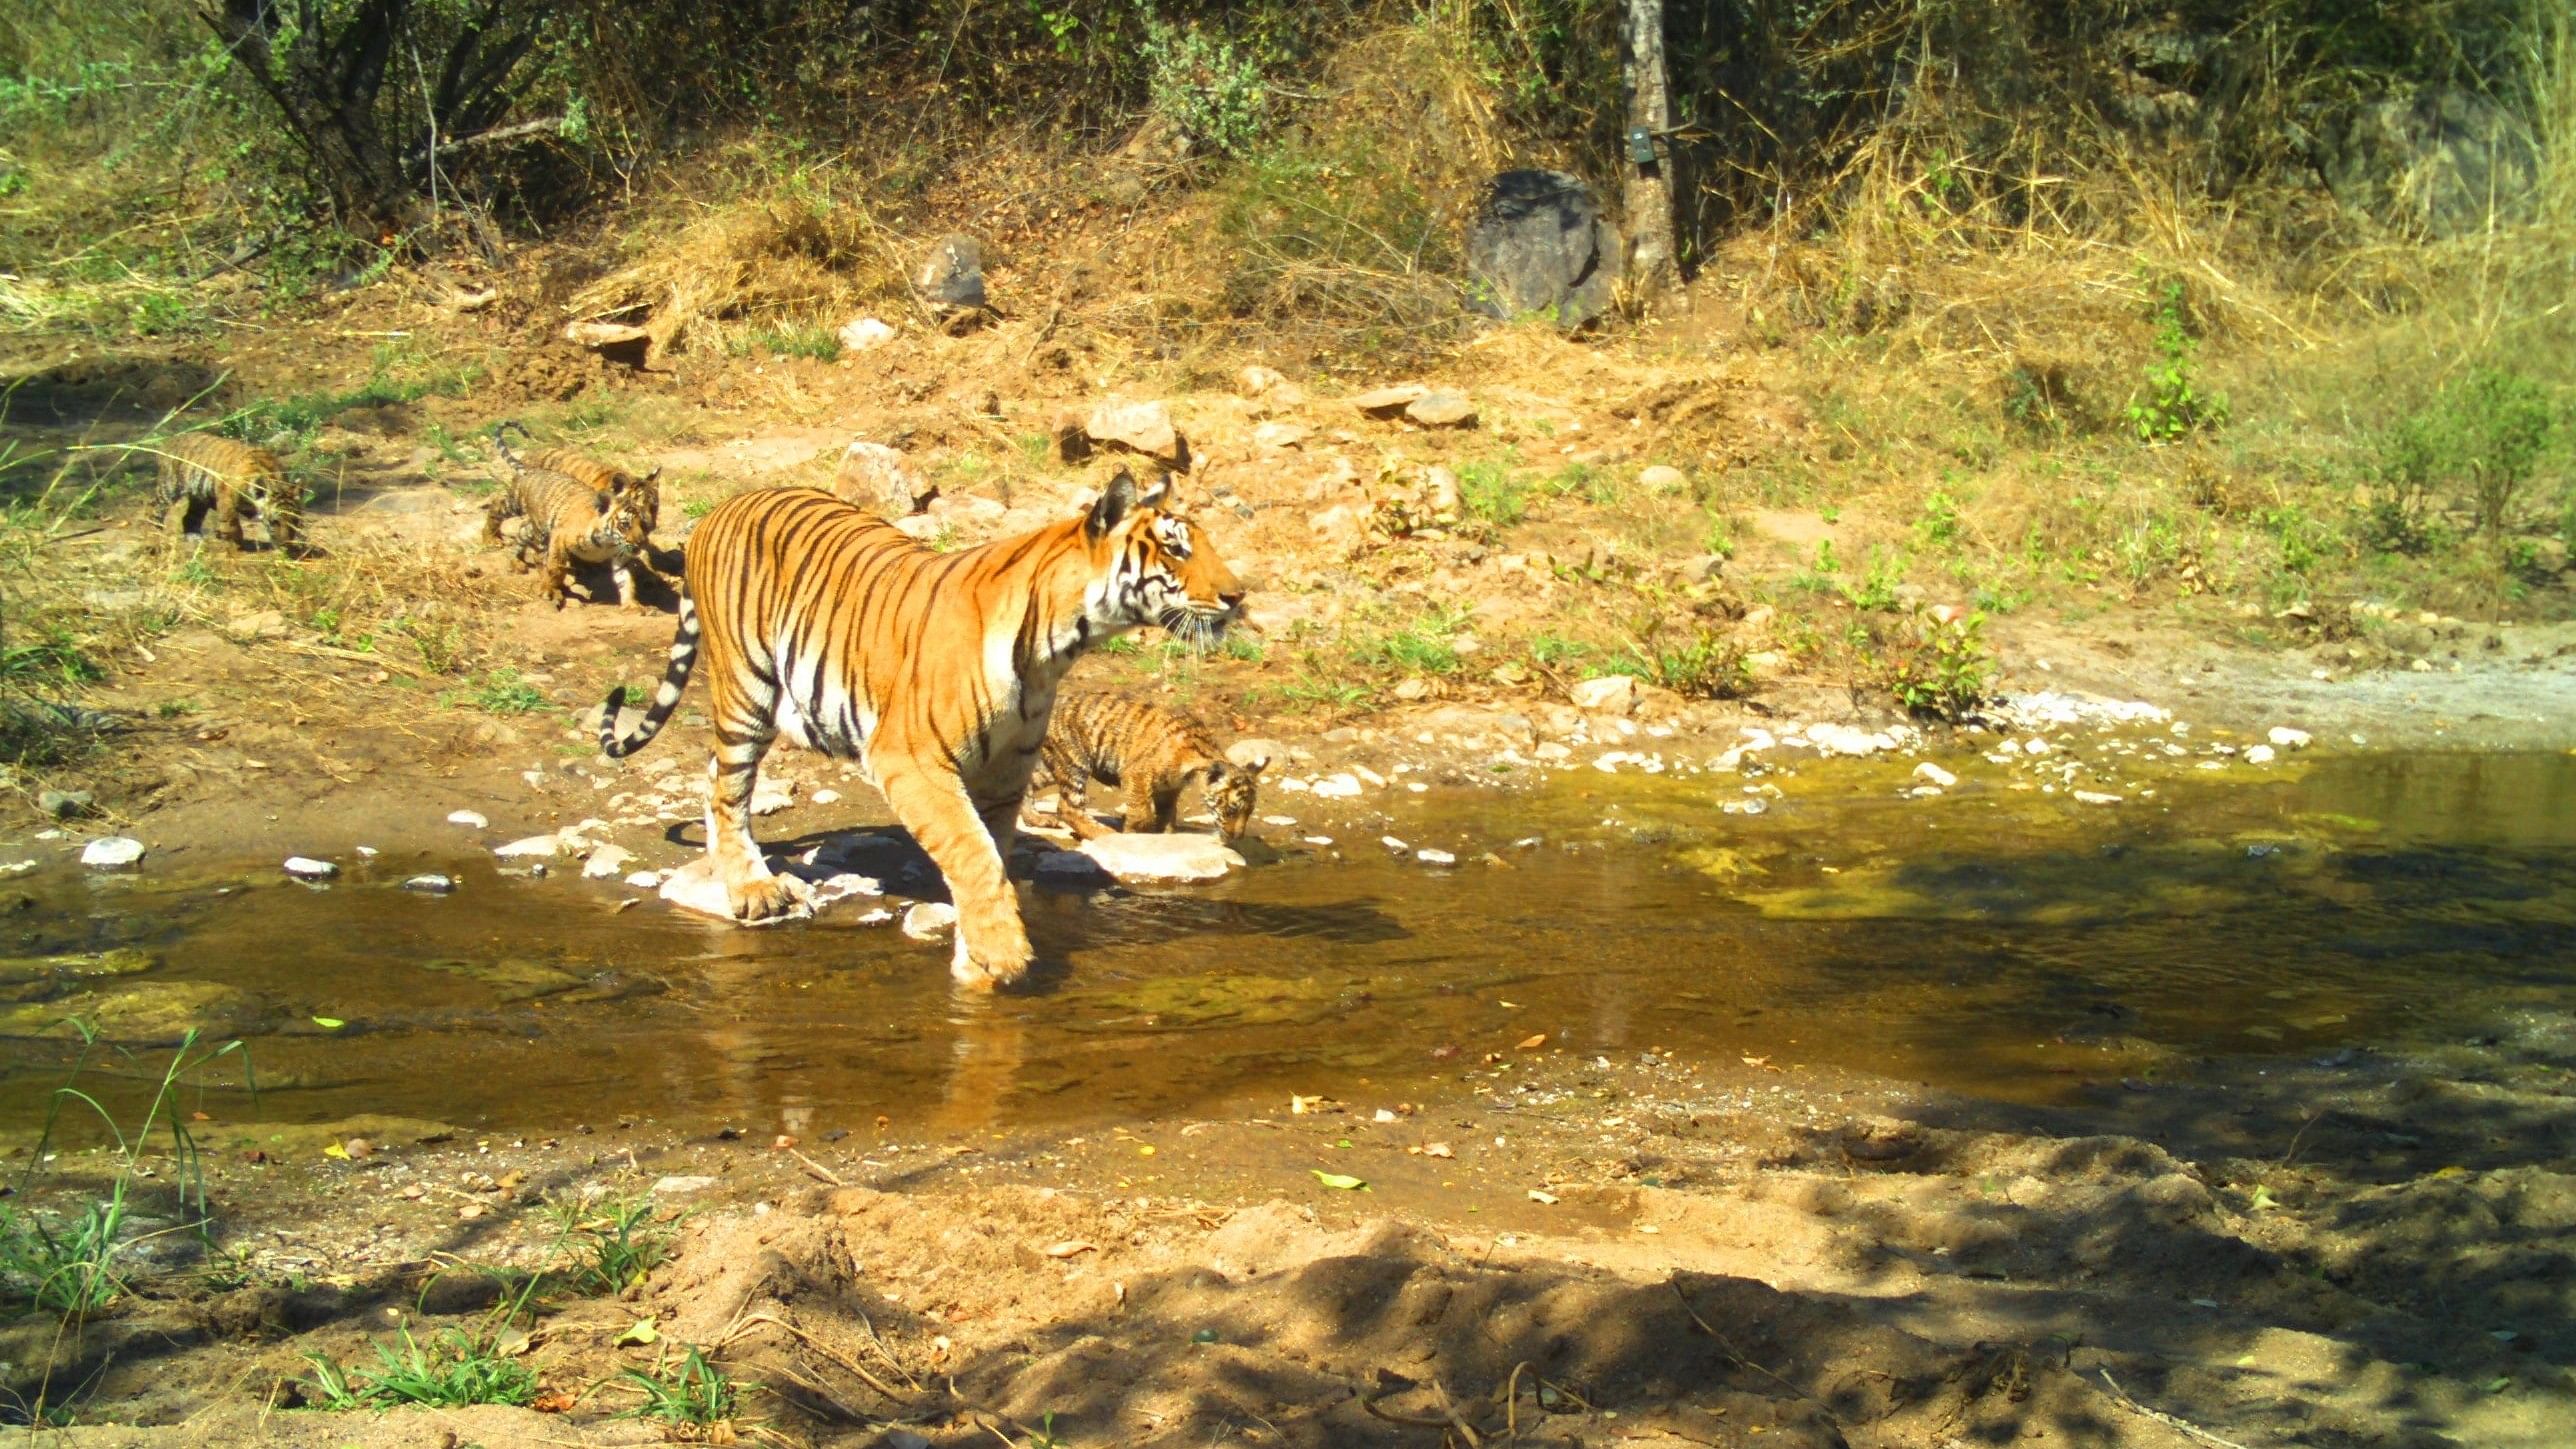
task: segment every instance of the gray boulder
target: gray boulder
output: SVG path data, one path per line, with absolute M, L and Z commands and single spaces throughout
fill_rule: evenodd
M 975 310 L 987 306 L 979 243 L 972 236 L 949 235 L 935 245 L 914 280 L 926 300 L 936 307 Z
M 1585 182 L 1569 174 L 1544 170 L 1514 170 L 1494 177 L 1467 234 L 1467 258 L 1473 281 L 1469 297 L 1470 309 L 1501 319 L 1546 313 L 1569 331 L 1590 322 L 1610 307 L 1624 252 L 1618 232 L 1603 216 L 1598 198 Z

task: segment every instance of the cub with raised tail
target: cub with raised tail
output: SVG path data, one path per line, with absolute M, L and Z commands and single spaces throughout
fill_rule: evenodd
M 1058 700 L 1040 759 L 1058 789 L 1061 823 L 1082 840 L 1110 833 L 1084 809 L 1089 785 L 1094 781 L 1124 788 L 1124 832 L 1167 833 L 1175 824 L 1183 788 L 1199 780 L 1221 837 L 1234 841 L 1247 833 L 1257 806 L 1259 778 L 1267 760 L 1235 765 L 1198 721 L 1159 704 L 1093 691 L 1069 691 Z
M 1064 674 L 1093 644 L 1149 623 L 1191 643 L 1216 642 L 1239 612 L 1245 591 L 1203 532 L 1168 501 L 1168 484 L 1142 494 L 1122 471 L 1093 505 L 1059 523 L 955 553 L 934 552 L 881 519 L 814 488 L 746 491 L 716 506 L 691 537 L 670 663 L 647 713 L 630 736 L 617 735 L 622 689 L 609 694 L 600 727 L 603 752 L 621 758 L 648 743 L 670 718 L 703 654 L 715 740 L 707 815 L 708 857 L 735 918 L 751 922 L 799 909 L 792 883 L 772 873 L 751 833 L 750 803 L 760 762 L 778 735 L 828 756 L 861 759 L 897 818 L 943 873 L 958 913 L 953 975 L 983 989 L 1020 979 L 1033 957 L 1005 864 Z
M 505 423 L 494 428 L 494 445 L 511 470 L 511 477 L 487 509 L 483 536 L 487 542 L 503 542 L 505 524 L 514 518 L 525 519 L 526 532 L 518 547 L 521 566 L 540 570 L 540 595 L 562 608 L 570 596 L 570 572 L 574 563 L 607 564 L 612 574 L 622 610 L 640 612 L 632 570 L 648 546 L 650 525 L 645 515 L 646 492 L 642 484 L 621 493 L 596 489 L 577 477 L 525 459 L 509 446 L 504 433 L 515 424 Z M 650 495 L 658 505 L 658 489 Z

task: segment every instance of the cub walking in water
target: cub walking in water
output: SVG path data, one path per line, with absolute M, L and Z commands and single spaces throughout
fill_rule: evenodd
M 1203 781 L 1205 798 L 1223 839 L 1236 840 L 1246 834 L 1257 806 L 1258 780 L 1267 760 L 1241 765 L 1230 762 L 1208 731 L 1192 718 L 1159 705 L 1096 692 L 1065 693 L 1058 699 L 1039 762 L 1057 785 L 1060 821 L 1080 840 L 1111 834 L 1083 808 L 1092 781 L 1124 787 L 1125 833 L 1168 833 L 1176 823 L 1180 793 L 1194 780 Z
M 162 510 L 169 544 L 174 546 L 211 514 L 212 534 L 240 548 L 247 548 L 242 515 L 250 512 L 262 521 L 274 550 L 293 550 L 299 539 L 304 499 L 302 487 L 289 477 L 275 453 L 205 431 L 171 437 L 158 445 L 156 504 Z
M 607 564 L 613 576 L 622 610 L 640 612 L 632 569 L 648 550 L 652 514 L 658 511 L 658 470 L 640 479 L 568 449 L 550 449 L 533 459 L 524 458 L 507 444 L 506 433 L 518 424 L 506 421 L 494 427 L 494 445 L 513 473 L 487 510 L 484 533 L 487 542 L 503 542 L 505 522 L 515 517 L 526 521 L 517 552 L 522 565 L 540 570 L 540 594 L 562 608 L 570 595 L 569 578 L 573 563 Z

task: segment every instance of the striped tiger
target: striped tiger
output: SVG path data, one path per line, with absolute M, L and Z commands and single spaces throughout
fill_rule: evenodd
M 761 760 L 778 735 L 830 756 L 860 759 L 897 817 L 943 873 L 959 913 L 952 972 L 964 984 L 985 989 L 1021 978 L 1033 957 L 1005 864 L 1062 677 L 1096 643 L 1149 622 L 1196 646 L 1216 642 L 1240 611 L 1244 589 L 1200 529 L 1167 502 L 1168 481 L 1143 495 L 1123 470 L 1081 515 L 954 554 L 932 551 L 881 519 L 815 488 L 776 488 L 739 493 L 706 515 L 689 542 L 675 638 L 662 684 L 632 735 L 617 735 L 623 688 L 609 693 L 600 724 L 602 750 L 612 758 L 634 753 L 662 730 L 705 651 L 715 738 L 706 851 L 736 919 L 755 922 L 800 910 L 796 884 L 771 872 L 751 832 L 749 806 Z
M 564 474 L 603 494 L 614 497 L 633 496 L 648 533 L 659 525 L 659 481 L 663 469 L 658 465 L 640 476 L 571 446 L 556 446 L 535 451 L 525 457 L 523 466 Z M 524 437 L 529 436 L 525 428 L 514 420 L 501 423 L 496 430 L 516 430 Z
M 287 474 L 275 453 L 208 432 L 180 434 L 157 445 L 156 506 L 162 511 L 168 544 L 175 546 L 186 534 L 199 528 L 210 513 L 213 535 L 243 549 L 248 547 L 242 524 L 246 512 L 260 517 L 273 549 L 286 552 L 298 546 L 305 500 L 302 487 Z
M 1083 808 L 1091 781 L 1124 787 L 1124 832 L 1168 833 L 1176 823 L 1179 797 L 1186 786 L 1199 780 L 1222 837 L 1231 841 L 1247 834 L 1257 803 L 1259 777 L 1267 761 L 1233 764 L 1204 727 L 1186 715 L 1152 702 L 1089 690 L 1068 692 L 1058 699 L 1041 754 L 1041 766 L 1058 788 L 1060 822 L 1080 840 L 1110 833 Z
M 641 488 L 622 493 L 597 490 L 573 476 L 532 463 L 510 448 L 503 433 L 514 424 L 505 423 L 494 428 L 494 444 L 513 474 L 487 508 L 483 536 L 487 542 L 502 542 L 505 524 L 514 517 L 525 521 L 516 547 L 521 566 L 540 570 L 540 595 L 561 608 L 568 599 L 570 571 L 574 562 L 609 565 L 623 611 L 640 612 L 632 570 L 649 546 L 649 526 L 643 513 Z

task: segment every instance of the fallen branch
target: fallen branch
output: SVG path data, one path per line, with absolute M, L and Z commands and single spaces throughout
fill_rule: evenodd
M 477 132 L 472 135 L 441 141 L 427 156 L 443 156 L 479 146 L 500 144 L 541 134 L 560 133 L 566 120 L 561 114 Z M 415 152 L 415 163 L 427 157 Z
M 795 1325 L 770 1313 L 764 1312 L 741 1319 L 741 1326 L 745 1328 L 764 1323 L 782 1328 L 810 1349 L 857 1377 L 888 1400 L 897 1404 L 906 1404 L 910 1402 L 906 1395 L 895 1390 L 854 1360 L 818 1340 Z

